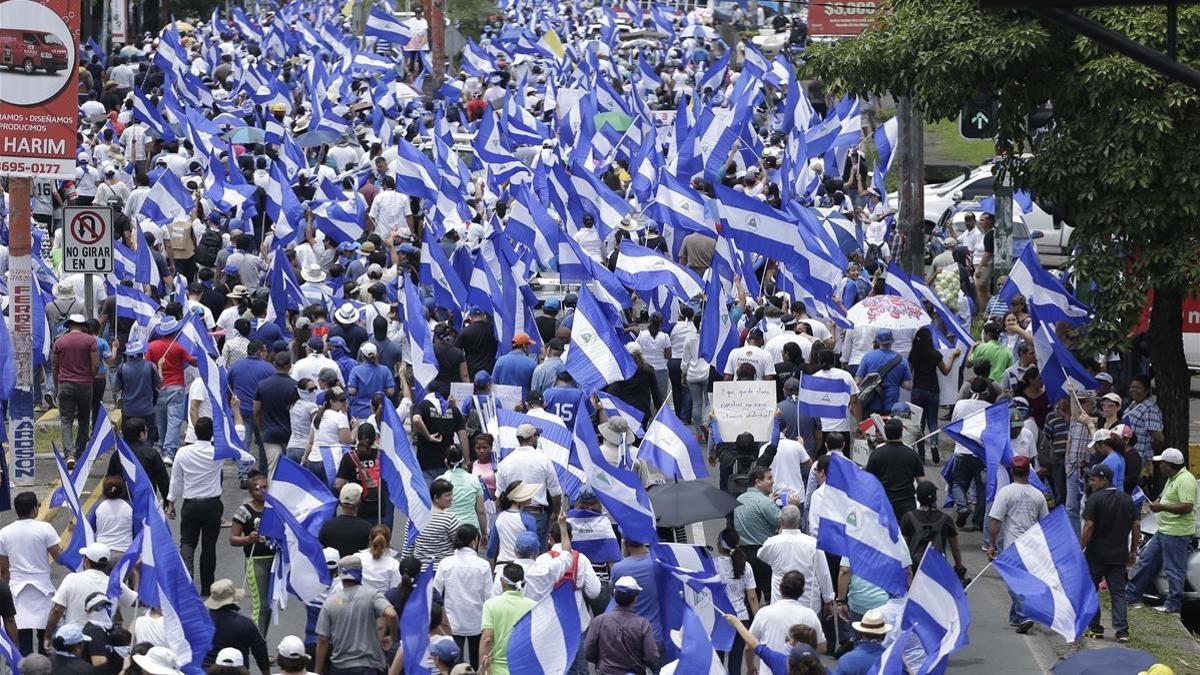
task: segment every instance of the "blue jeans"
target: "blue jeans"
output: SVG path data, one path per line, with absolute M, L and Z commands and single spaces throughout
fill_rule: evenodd
M 181 386 L 169 386 L 161 389 L 155 408 L 155 422 L 158 429 L 162 431 L 161 440 L 161 450 L 163 457 L 173 459 L 180 444 L 181 428 L 186 415 L 187 395 L 186 388 Z
M 1023 614 L 1023 603 L 1020 597 L 1015 594 L 1010 590 L 1009 593 L 1011 600 L 1011 604 L 1009 614 L 1009 624 L 1016 627 L 1027 618 Z
M 1069 470 L 1066 476 L 1066 498 L 1065 502 L 1067 517 L 1077 537 L 1081 526 L 1081 504 L 1085 486 L 1078 470 Z
M 243 412 L 243 418 L 251 422 L 245 425 L 242 439 L 244 449 L 252 455 L 259 457 L 259 471 L 265 474 L 269 473 L 260 432 L 256 424 L 254 424 L 252 415 L 247 418 Z M 238 462 L 237 471 L 239 480 L 247 478 L 251 469 L 255 468 L 255 462 Z
M 549 517 L 548 506 L 538 511 L 525 511 L 534 518 L 537 528 L 537 533 L 539 544 L 539 553 L 547 551 L 548 528 L 549 524 L 548 515 Z
M 926 427 L 931 432 L 937 431 L 939 427 L 938 419 L 940 396 L 940 392 L 923 389 L 914 388 L 911 393 L 911 400 L 913 404 L 918 406 L 923 410 L 922 427 L 919 431 L 924 436 Z M 939 456 L 938 447 L 938 436 L 934 435 L 929 438 L 928 442 L 931 446 L 935 457 Z M 917 452 L 923 460 L 926 455 L 926 441 L 922 440 L 918 442 Z
M 668 371 L 673 399 L 673 410 L 684 424 L 691 424 L 692 404 L 689 389 L 683 381 L 683 375 L 681 369 L 681 359 L 677 358 L 667 360 Z
M 1126 589 L 1126 601 L 1131 602 L 1140 602 L 1143 593 L 1153 582 L 1160 568 L 1167 580 L 1168 592 L 1162 606 L 1169 611 L 1177 612 L 1181 610 L 1184 585 L 1184 572 L 1187 555 L 1187 547 L 1191 537 L 1184 535 L 1173 536 L 1156 533 L 1141 552 L 1130 576 Z
M 968 491 L 974 486 L 976 505 L 972 520 L 973 524 L 979 528 L 983 528 L 986 511 L 986 499 L 985 468 L 983 462 L 973 455 L 955 455 L 955 474 L 952 495 L 956 508 L 961 511 L 969 508 L 968 499 Z M 984 535 L 986 543 L 987 535 L 986 530 Z

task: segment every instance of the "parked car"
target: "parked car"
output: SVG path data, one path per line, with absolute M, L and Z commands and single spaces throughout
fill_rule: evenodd
M 1184 568 L 1184 585 L 1183 598 L 1185 603 L 1200 600 L 1200 540 L 1194 535 L 1188 546 L 1186 560 Z M 1157 530 L 1157 514 L 1148 511 L 1140 523 L 1142 539 L 1138 544 L 1139 552 Z M 1161 571 L 1155 579 L 1153 587 L 1147 590 L 1144 595 L 1151 600 L 1160 600 L 1167 595 L 1167 582 Z M 1194 511 L 1199 525 L 1200 523 L 1200 510 Z M 1138 600 L 1130 598 L 1130 602 Z
M 993 164 L 987 163 L 953 180 L 943 183 L 925 186 L 924 202 L 926 226 L 931 229 L 959 204 L 965 201 L 976 201 L 994 194 Z M 1070 253 L 1070 239 L 1073 228 L 1052 214 L 1055 206 L 1036 195 L 1032 195 L 1031 211 L 1023 215 L 1025 224 L 1031 233 L 1041 233 L 1034 236 L 1039 255 L 1044 265 L 1053 268 L 1063 265 Z M 898 193 L 889 196 L 893 203 L 898 203 Z
M 32 74 L 39 69 L 53 75 L 69 66 L 69 50 L 58 37 L 52 33 L 44 31 L 25 29 L 1 28 L 0 33 L 0 65 L 6 66 L 11 70 L 20 69 L 27 74 Z

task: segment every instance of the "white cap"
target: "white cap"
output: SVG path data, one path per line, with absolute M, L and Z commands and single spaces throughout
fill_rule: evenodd
M 1173 448 L 1167 448 L 1160 454 L 1152 457 L 1152 461 L 1163 461 L 1180 466 L 1184 465 L 1184 458 L 1182 453 L 1179 449 Z
M 278 655 L 289 658 L 299 658 L 307 655 L 303 641 L 298 637 L 294 635 L 286 635 L 280 642 L 277 648 Z
M 522 423 L 517 427 L 516 436 L 521 439 L 527 439 L 532 437 L 537 434 L 537 429 L 534 425 L 527 423 Z
M 635 592 L 640 592 L 643 590 L 634 577 L 628 576 L 622 576 L 615 582 L 614 587 L 616 589 Z
M 92 562 L 106 562 L 111 556 L 111 549 L 106 545 L 99 542 L 94 542 L 79 550 L 79 554 L 85 557 Z
M 1101 442 L 1108 440 L 1113 434 L 1109 429 L 1098 429 L 1093 433 L 1092 438 L 1087 447 L 1090 448 Z
M 378 350 L 375 344 L 368 342 L 362 344 L 360 348 L 360 352 L 364 357 L 371 356 L 378 356 Z
M 226 666 L 240 668 L 244 666 L 244 657 L 241 651 L 233 647 L 227 647 L 220 650 L 214 662 L 217 666 Z

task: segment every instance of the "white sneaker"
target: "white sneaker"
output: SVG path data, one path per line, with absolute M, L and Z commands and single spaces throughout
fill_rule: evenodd
M 173 466 L 173 458 L 169 456 L 164 456 L 163 461 L 165 467 L 169 468 Z

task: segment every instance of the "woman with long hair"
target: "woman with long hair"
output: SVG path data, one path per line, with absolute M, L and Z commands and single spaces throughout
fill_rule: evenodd
M 494 566 L 516 560 L 515 546 L 517 538 L 524 532 L 537 533 L 537 524 L 533 516 L 523 510 L 535 495 L 541 486 L 520 481 L 511 482 L 506 491 L 499 496 L 497 502 L 497 513 L 488 537 L 487 557 Z
M 913 337 L 911 349 L 908 359 L 913 376 L 911 400 L 913 404 L 920 406 L 923 411 L 921 425 L 918 431 L 923 437 L 927 428 L 931 433 L 939 429 L 938 417 L 940 408 L 940 387 L 938 373 L 948 375 L 961 354 L 961 350 L 956 347 L 948 358 L 944 358 L 933 342 L 932 332 L 928 326 L 923 326 L 917 330 Z M 940 463 L 940 454 L 936 435 L 929 442 L 933 464 Z M 924 462 L 926 444 L 926 440 L 919 440 L 917 450 L 918 454 Z
M 324 404 L 313 414 L 308 442 L 308 450 L 305 465 L 328 485 L 334 481 L 344 448 L 352 443 L 353 439 L 347 409 L 347 396 L 344 389 L 339 386 L 333 386 L 326 390 Z
M 97 505 L 91 516 L 91 520 L 95 534 L 95 542 L 107 545 L 111 551 L 110 564 L 115 564 L 132 543 L 133 535 L 133 511 L 128 501 L 128 495 L 125 483 L 121 476 L 110 475 L 105 477 L 101 487 L 103 498 Z
M 717 556 L 714 561 L 717 572 L 725 586 L 726 594 L 735 611 L 736 618 L 745 626 L 749 626 L 750 617 L 758 611 L 757 587 L 745 554 L 740 547 L 740 536 L 734 527 L 726 527 L 718 536 Z M 729 673 L 741 673 L 745 642 L 739 635 L 734 640 L 729 652 L 722 656 Z
M 402 580 L 399 568 L 399 562 L 395 557 L 395 551 L 390 548 L 391 530 L 385 525 L 380 524 L 373 527 L 370 532 L 368 548 L 356 554 L 360 559 L 363 569 L 363 575 L 362 584 L 383 593 L 400 584 Z
M 261 634 L 265 636 L 269 627 L 271 612 L 268 595 L 275 552 L 267 540 L 260 535 L 259 529 L 265 509 L 265 496 L 267 492 L 267 477 L 253 469 L 249 474 L 247 486 L 249 497 L 234 513 L 229 537 L 230 546 L 242 546 L 245 557 L 247 594 L 251 602 L 250 617 L 256 623 Z

